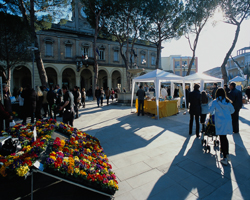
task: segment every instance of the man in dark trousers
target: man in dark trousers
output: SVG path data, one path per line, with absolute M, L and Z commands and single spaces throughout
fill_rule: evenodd
M 78 101 L 79 97 L 78 88 L 76 85 L 74 88 L 73 94 L 74 98 L 74 110 L 76 115 L 76 119 L 79 117 L 78 112 Z
M 53 89 L 53 87 L 54 86 L 50 85 L 50 89 L 47 93 L 47 99 L 49 107 L 49 117 L 52 118 L 52 107 L 55 103 L 56 98 L 56 94 Z M 53 111 L 54 115 L 54 119 L 56 119 L 56 111 L 54 107 Z
M 63 99 L 64 103 L 63 106 L 61 106 L 59 110 L 64 110 L 63 115 L 63 123 L 68 124 L 72 126 L 73 126 L 74 114 L 74 98 L 72 93 L 68 90 L 67 86 L 63 86 L 62 89 L 64 96 L 63 94 Z M 65 111 L 64 109 L 65 107 Z
M 142 88 L 142 85 L 140 85 L 139 89 L 136 94 L 137 97 L 138 95 L 138 116 L 139 116 L 141 112 L 143 117 L 144 113 L 144 102 L 145 92 Z
M 189 97 L 190 109 L 189 111 L 190 115 L 189 132 L 189 136 L 190 135 L 192 134 L 193 122 L 194 117 L 195 115 L 196 127 L 196 137 L 199 137 L 199 129 L 200 131 L 199 122 L 199 117 L 201 113 L 201 95 L 199 90 L 200 86 L 197 84 L 194 85 L 194 89 L 193 91 L 189 93 Z
M 212 94 L 212 98 L 215 99 L 216 98 L 215 95 L 218 88 L 217 85 L 217 83 L 214 83 L 213 88 Z
M 111 90 L 110 92 L 109 88 L 108 86 L 105 92 L 106 97 L 107 101 L 107 105 L 109 105 L 109 99 L 111 94 Z
M 234 103 L 232 103 L 234 107 L 235 111 L 231 116 L 232 116 L 232 120 L 233 130 L 234 133 L 239 133 L 239 112 L 242 107 L 242 95 L 241 91 L 240 91 L 235 88 L 236 86 L 236 85 L 233 81 L 231 84 L 230 82 L 230 86 L 229 99 Z
M 97 86 L 95 92 L 95 96 L 97 100 L 97 104 L 99 108 L 99 104 L 101 93 L 101 89 L 100 91 L 99 86 Z

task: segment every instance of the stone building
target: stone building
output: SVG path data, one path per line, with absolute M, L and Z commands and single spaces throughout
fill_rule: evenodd
M 47 73 L 49 84 L 67 85 L 71 90 L 76 85 L 87 90 L 91 88 L 94 82 L 93 59 L 93 37 L 94 31 L 87 21 L 86 16 L 82 9 L 82 6 L 79 0 L 75 0 L 75 6 L 73 11 L 71 20 L 63 25 L 57 24 L 53 24 L 51 29 L 47 30 L 43 30 L 38 32 L 39 47 L 44 64 Z M 120 55 L 118 43 L 107 39 L 98 38 L 97 42 L 98 62 L 99 68 L 98 85 L 105 88 L 107 87 L 114 88 L 119 87 L 121 88 L 126 86 L 126 71 L 123 60 Z M 155 69 L 156 57 L 156 46 L 152 44 L 148 45 L 142 41 L 138 41 L 134 46 L 134 54 L 138 55 L 133 60 L 133 66 L 140 68 L 145 68 L 144 72 L 148 72 Z M 18 88 L 32 83 L 32 61 L 24 66 L 19 66 L 12 70 L 11 89 L 12 91 L 14 87 Z M 35 72 L 35 85 L 41 85 L 36 63 L 34 68 Z M 124 53 L 126 50 L 124 47 Z

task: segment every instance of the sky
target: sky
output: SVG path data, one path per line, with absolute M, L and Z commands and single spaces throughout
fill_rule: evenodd
M 236 30 L 236 26 L 222 22 L 223 18 L 221 13 L 217 11 L 214 16 L 214 17 L 210 19 L 204 27 L 201 33 L 198 43 L 196 51 L 196 55 L 198 58 L 198 72 L 202 72 L 212 68 L 221 66 L 225 56 L 232 44 Z M 192 56 L 192 52 L 189 46 L 188 41 L 183 35 L 179 40 L 175 40 L 167 41 L 163 43 L 162 57 L 166 57 L 171 55 Z M 241 25 L 241 27 L 237 43 L 231 56 L 237 55 L 237 50 L 241 49 L 241 48 L 250 46 L 250 20 L 244 20 Z M 215 26 L 211 25 L 216 21 L 217 22 Z

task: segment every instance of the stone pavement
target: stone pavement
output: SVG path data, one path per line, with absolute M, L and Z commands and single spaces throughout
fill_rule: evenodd
M 191 137 L 188 134 L 189 114 L 185 115 L 181 113 L 177 115 L 156 120 L 149 116 L 142 116 L 138 117 L 135 113 L 131 113 L 130 107 L 125 106 L 113 105 L 105 106 L 97 108 L 96 102 L 87 102 L 86 109 L 80 109 L 80 117 L 74 121 L 74 126 L 98 138 L 108 157 L 118 178 L 119 184 L 119 190 L 115 195 L 115 200 L 170 199 L 250 199 L 250 159 L 249 155 L 250 151 L 250 104 L 245 106 L 240 112 L 240 133 L 228 136 L 231 159 L 231 165 L 227 166 L 222 166 L 219 161 L 221 156 L 218 147 L 211 146 L 211 153 L 205 153 L 202 145 L 200 139 L 196 139 L 194 131 Z

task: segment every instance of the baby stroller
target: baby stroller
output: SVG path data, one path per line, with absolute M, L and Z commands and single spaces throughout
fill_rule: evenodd
M 205 131 L 203 132 L 201 142 L 202 146 L 204 146 L 204 150 L 209 153 L 211 148 L 210 147 L 211 143 L 212 144 L 215 146 L 219 146 L 219 141 L 216 134 L 215 130 L 214 115 L 212 115 L 210 114 L 208 119 L 206 121 Z

